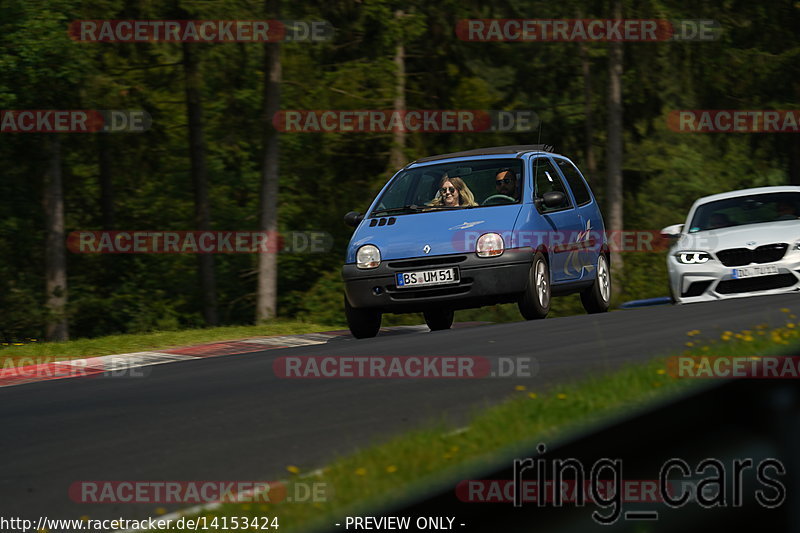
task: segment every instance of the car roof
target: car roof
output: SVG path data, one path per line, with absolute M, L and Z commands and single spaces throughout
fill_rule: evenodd
M 753 188 L 724 192 L 699 198 L 696 202 L 696 205 L 704 204 L 709 202 L 742 196 L 746 196 L 754 194 L 760 194 L 786 192 L 800 192 L 800 186 L 794 186 L 788 185 L 786 186 L 772 186 Z
M 487 155 L 514 155 L 518 157 L 523 154 L 531 152 L 547 152 L 552 153 L 552 146 L 540 144 L 534 145 L 514 145 L 491 147 L 477 149 L 446 154 L 436 155 L 418 159 L 409 164 L 408 166 L 435 161 L 465 157 L 471 157 Z

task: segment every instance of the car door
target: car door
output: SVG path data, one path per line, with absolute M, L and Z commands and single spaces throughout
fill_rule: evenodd
M 600 233 L 604 230 L 602 220 L 599 216 L 599 210 L 587 185 L 582 175 L 576 166 L 568 158 L 558 157 L 552 157 L 572 193 L 573 200 L 581 220 L 582 228 L 581 233 L 578 237 L 579 250 L 570 260 L 574 267 L 590 272 L 595 267 L 603 242 L 598 242 Z
M 541 198 L 547 192 L 556 191 L 564 193 L 564 200 L 561 205 L 554 207 L 547 207 L 541 202 L 537 209 L 547 226 L 551 266 L 551 273 L 553 282 L 557 282 L 577 279 L 583 274 L 580 265 L 573 264 L 579 235 L 583 228 L 583 224 L 579 213 L 575 206 L 571 195 L 560 174 L 549 157 L 539 156 L 532 160 L 532 173 L 534 184 L 534 198 Z

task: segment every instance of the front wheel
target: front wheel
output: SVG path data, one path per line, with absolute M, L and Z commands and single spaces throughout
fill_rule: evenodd
M 608 311 L 610 305 L 611 285 L 611 278 L 607 258 L 603 255 L 598 256 L 596 278 L 591 287 L 581 292 L 581 299 L 584 309 L 591 314 L 604 312 Z
M 529 272 L 527 284 L 522 296 L 518 302 L 518 306 L 521 314 L 526 320 L 541 319 L 546 317 L 550 309 L 551 296 L 550 273 L 548 264 L 541 252 L 537 252 L 534 256 L 533 262 Z
M 451 328 L 454 318 L 454 313 L 453 309 L 435 308 L 434 309 L 430 309 L 423 312 L 426 324 L 427 324 L 431 331 L 445 330 Z
M 344 296 L 344 309 L 349 328 L 353 336 L 358 339 L 375 337 L 380 329 L 382 317 L 381 312 L 369 309 L 360 309 L 354 308 L 350 305 L 346 295 Z

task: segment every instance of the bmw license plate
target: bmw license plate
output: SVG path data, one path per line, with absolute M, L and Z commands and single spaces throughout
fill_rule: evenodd
M 779 273 L 777 266 L 773 265 L 767 266 L 757 266 L 733 269 L 732 273 L 733 279 L 738 279 L 761 276 L 777 274 Z
M 397 288 L 412 288 L 436 285 L 454 284 L 460 281 L 458 268 L 445 268 L 440 269 L 400 273 L 396 273 L 396 282 Z

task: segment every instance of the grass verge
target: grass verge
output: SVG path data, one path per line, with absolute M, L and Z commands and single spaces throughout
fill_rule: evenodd
M 62 342 L 34 342 L 4 346 L 0 350 L 0 369 L 18 365 L 44 363 L 55 360 L 62 360 L 93 356 L 146 351 L 211 342 L 262 336 L 288 335 L 324 331 L 338 328 L 313 323 L 280 320 L 268 322 L 257 326 L 232 326 L 198 329 L 154 332 L 138 334 L 124 334 Z
M 324 468 L 309 473 L 302 465 L 286 465 L 287 494 L 293 494 L 295 484 L 319 484 L 325 501 L 225 504 L 216 509 L 196 516 L 205 517 L 208 522 L 216 518 L 278 516 L 282 531 L 304 531 L 322 526 L 330 526 L 347 515 L 357 515 L 366 508 L 374 508 L 412 494 L 439 475 L 462 472 L 481 464 L 491 464 L 498 453 L 532 439 L 548 442 L 648 403 L 674 395 L 705 382 L 701 379 L 677 379 L 668 375 L 665 357 L 642 364 L 630 365 L 604 376 L 594 377 L 572 384 L 556 386 L 546 392 L 530 390 L 520 385 L 510 387 L 510 398 L 497 406 L 475 413 L 466 431 L 456 432 L 445 424 L 437 424 L 405 434 L 334 460 Z M 699 330 L 688 331 L 684 355 L 731 355 L 750 356 L 780 353 L 786 345 L 800 340 L 800 323 L 793 322 L 797 317 L 784 308 L 788 320 L 785 326 L 773 329 L 763 325 L 739 332 L 726 331 L 718 338 L 703 338 Z

